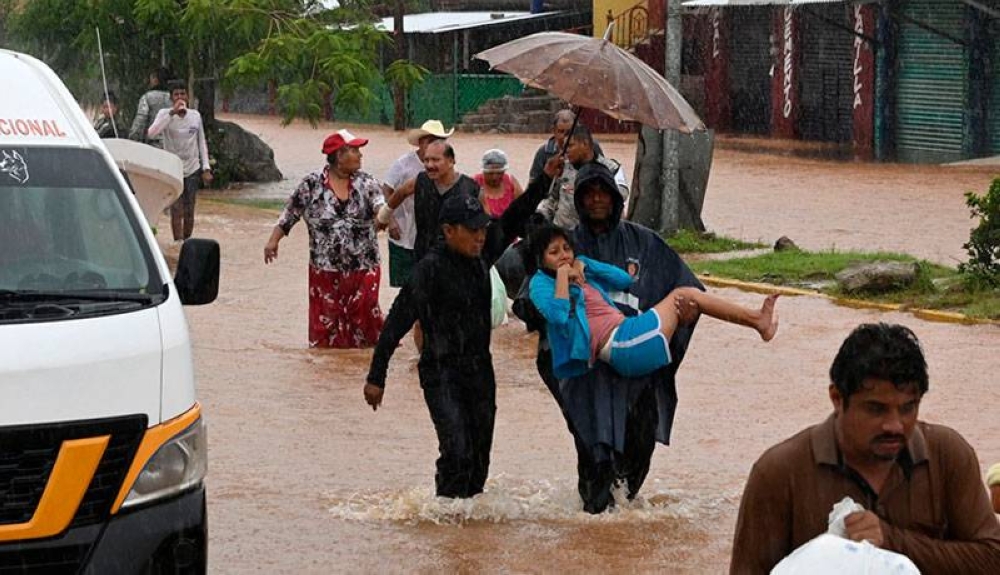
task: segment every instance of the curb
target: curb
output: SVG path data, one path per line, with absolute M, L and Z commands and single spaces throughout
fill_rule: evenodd
M 917 308 L 911 308 L 898 304 L 890 304 L 832 296 L 816 291 L 797 288 L 793 288 L 769 284 L 714 277 L 705 275 L 697 275 L 698 279 L 708 286 L 730 288 L 762 294 L 777 294 L 793 296 L 803 296 L 820 297 L 828 300 L 835 304 L 856 309 L 873 309 L 883 311 L 892 311 L 910 313 L 921 320 L 968 325 L 1000 325 L 1000 321 L 987 319 L 973 318 L 959 313 Z

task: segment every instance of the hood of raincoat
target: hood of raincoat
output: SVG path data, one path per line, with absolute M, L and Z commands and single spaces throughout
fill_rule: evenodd
M 613 204 L 610 216 L 610 230 L 616 228 L 620 221 L 624 208 L 624 200 L 615 181 L 614 175 L 607 167 L 600 163 L 593 161 L 584 164 L 579 167 L 576 177 L 574 195 L 574 203 L 582 224 L 588 228 L 592 222 L 587 216 L 583 206 L 581 190 L 595 181 L 610 194 Z

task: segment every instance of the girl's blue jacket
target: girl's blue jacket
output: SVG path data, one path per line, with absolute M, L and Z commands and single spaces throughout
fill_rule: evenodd
M 590 330 L 586 315 L 582 288 L 574 284 L 569 285 L 570 299 L 559 299 L 555 297 L 556 277 L 540 269 L 532 277 L 529 286 L 530 300 L 547 321 L 546 331 L 552 353 L 554 375 L 561 379 L 582 375 L 590 369 Z M 632 284 L 632 277 L 620 268 L 582 256 L 577 256 L 585 265 L 584 273 L 589 284 L 600 292 L 609 305 L 615 306 L 607 291 L 623 291 Z

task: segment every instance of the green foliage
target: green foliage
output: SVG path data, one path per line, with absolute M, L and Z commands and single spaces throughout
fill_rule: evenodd
M 53 67 L 84 106 L 97 104 L 103 98 L 96 36 L 99 29 L 110 90 L 118 94 L 122 117 L 131 121 L 150 72 L 165 64 L 177 78 L 220 79 L 217 86 L 226 92 L 245 85 L 257 90 L 272 81 L 277 87 L 278 105 L 286 123 L 298 117 L 317 124 L 327 103 L 366 114 L 377 99 L 371 88 L 381 83 L 379 54 L 392 39 L 372 26 L 374 9 L 386 9 L 385 3 L 362 0 L 343 0 L 340 8 L 326 10 L 318 0 L 39 0 L 19 2 L 20 10 L 8 10 L 16 0 L 0 0 L 3 31 L 11 35 L 6 46 L 32 53 Z M 388 72 L 393 81 L 408 88 L 421 81 L 428 71 L 411 64 L 397 61 Z M 189 87 L 196 97 L 215 96 L 201 91 L 216 89 L 213 83 L 195 84 Z
M 972 217 L 979 217 L 979 225 L 971 230 L 969 241 L 963 245 L 969 257 L 968 261 L 959 265 L 959 271 L 964 274 L 970 287 L 981 289 L 993 289 L 1000 288 L 1000 178 L 996 178 L 992 183 L 986 194 L 981 196 L 971 191 L 965 194 L 966 204 L 970 209 Z
M 666 240 L 671 247 L 676 251 L 683 254 L 700 253 L 720 253 L 736 251 L 758 249 L 768 247 L 760 242 L 751 243 L 723 236 L 719 236 L 711 232 L 700 232 L 682 229 L 677 232 Z
M 429 76 L 430 71 L 422 66 L 403 60 L 394 60 L 386 69 L 384 73 L 385 80 L 391 87 L 402 89 L 408 91 L 425 80 Z

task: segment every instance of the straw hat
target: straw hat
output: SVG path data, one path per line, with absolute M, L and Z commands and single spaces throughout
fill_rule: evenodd
M 453 134 L 454 128 L 446 131 L 441 121 L 432 119 L 424 122 L 420 128 L 410 130 L 407 135 L 407 140 L 410 144 L 415 146 L 419 145 L 420 138 L 427 136 L 433 136 L 437 138 L 448 138 Z

